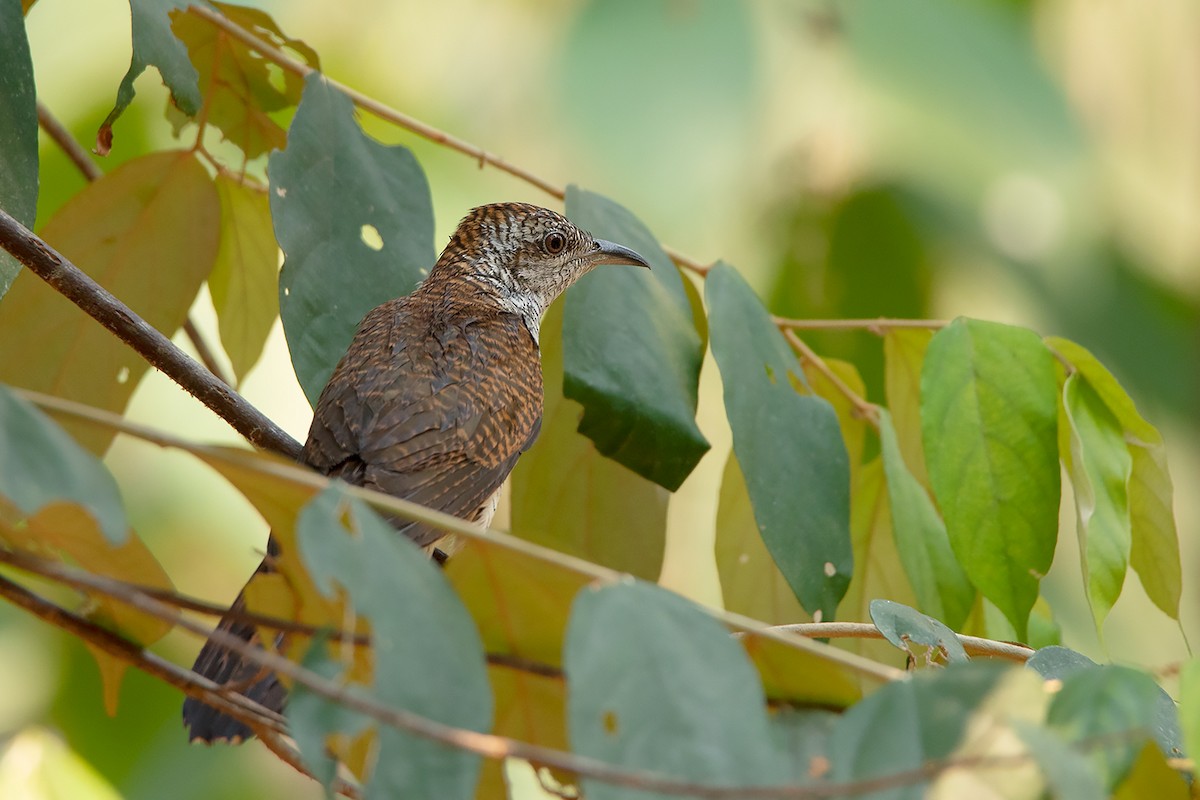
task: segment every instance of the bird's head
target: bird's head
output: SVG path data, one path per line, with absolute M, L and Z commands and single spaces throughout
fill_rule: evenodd
M 466 278 L 487 291 L 489 302 L 496 302 L 502 309 L 523 315 L 531 332 L 536 338 L 541 317 L 550 304 L 577 279 L 599 264 L 623 264 L 650 268 L 644 258 L 629 248 L 594 237 L 554 211 L 524 203 L 504 203 L 476 207 L 461 221 L 435 268 Z

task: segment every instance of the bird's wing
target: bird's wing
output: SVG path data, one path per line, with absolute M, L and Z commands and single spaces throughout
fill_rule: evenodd
M 518 318 L 500 314 L 457 317 L 448 322 L 432 323 L 417 310 L 389 304 L 369 315 L 319 400 L 305 450 L 307 461 L 322 472 L 470 520 L 501 486 L 520 454 L 532 443 L 541 421 L 542 391 L 540 364 L 536 346 Z M 395 525 L 422 546 L 442 538 L 441 531 L 396 518 Z

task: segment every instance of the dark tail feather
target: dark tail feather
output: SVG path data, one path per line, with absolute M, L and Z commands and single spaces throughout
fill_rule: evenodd
M 193 667 L 193 671 L 206 677 L 218 684 L 228 685 L 248 698 L 274 711 L 281 712 L 286 699 L 286 690 L 279 682 L 275 674 L 245 659 L 240 655 L 210 640 L 205 643 Z M 190 741 L 237 743 L 253 737 L 253 732 L 243 723 L 192 697 L 187 697 L 183 706 L 183 723 L 188 728 Z M 217 628 L 248 642 L 257 642 L 258 634 L 255 625 L 234 619 L 224 618 Z M 234 613 L 244 610 L 244 603 L 240 595 L 231 608 Z

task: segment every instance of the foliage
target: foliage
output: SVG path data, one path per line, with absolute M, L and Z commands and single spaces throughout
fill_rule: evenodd
M 512 473 L 510 534 L 479 531 L 406 502 L 327 482 L 272 455 L 206 446 L 122 419 L 148 364 L 26 268 L 9 285 L 7 254 L 0 274 L 0 562 L 77 588 L 87 600 L 73 619 L 98 660 L 111 710 L 128 662 L 152 672 L 151 655 L 117 656 L 108 636 L 148 648 L 177 623 L 170 577 L 126 519 L 117 484 L 100 459 L 120 432 L 194 455 L 222 476 L 268 521 L 283 550 L 275 573 L 255 578 L 246 591 L 249 612 L 301 627 L 280 648 L 293 699 L 286 713 L 298 751 L 262 732 L 271 747 L 334 790 L 369 796 L 507 797 L 501 758 L 527 761 L 595 797 L 739 796 L 746 789 L 800 797 L 800 787 L 899 799 L 979 787 L 1077 798 L 1186 794 L 1181 761 L 1200 741 L 1200 676 L 1194 662 L 1182 669 L 1182 711 L 1146 671 L 1098 663 L 1062 646 L 1023 648 L 992 640 L 1046 641 L 1058 637 L 1043 582 L 1055 556 L 1065 479 L 1074 503 L 1086 600 L 1099 631 L 1133 569 L 1160 612 L 1179 620 L 1183 576 L 1164 441 L 1111 371 L 1078 342 L 982 319 L 863 322 L 853 334 L 882 336 L 869 358 L 854 343 L 848 361 L 818 356 L 803 322 L 777 317 L 732 264 L 701 265 L 662 246 L 646 224 L 617 201 L 574 185 L 560 190 L 480 153 L 478 158 L 549 190 L 581 227 L 640 250 L 652 271 L 598 271 L 573 288 L 541 329 L 547 395 L 541 437 Z M 319 72 L 318 55 L 260 11 L 229 5 L 132 0 L 133 62 L 97 135 L 100 151 L 122 149 L 120 116 L 134 103 L 134 78 L 152 66 L 170 89 L 169 117 L 182 146 L 138 153 L 67 200 L 40 228 L 41 238 L 164 334 L 182 328 L 206 283 L 236 382 L 254 369 L 276 317 L 282 322 L 298 384 L 313 403 L 365 311 L 416 286 L 436 258 L 432 195 L 422 162 L 408 147 L 375 141 L 354 114 L 365 101 Z M 943 102 L 961 113 L 939 131 L 945 146 L 969 150 L 974 170 L 922 189 L 950 204 L 973 192 L 992 166 L 1011 157 L 1053 162 L 1081 138 L 1053 83 L 1038 69 L 1017 13 L 916 0 L 909 4 L 849 3 L 842 34 L 863 71 L 906 102 Z M 728 612 L 704 607 L 653 584 L 662 568 L 669 500 L 711 447 L 696 418 L 706 346 L 719 370 L 732 446 L 721 480 L 715 557 Z M 915 238 L 911 197 L 876 185 L 826 210 L 835 242 L 828 265 L 853 303 L 873 295 L 873 272 L 892 252 L 865 242 L 878 222 L 903 274 L 905 312 L 924 303 L 924 253 Z M 0 207 L 28 226 L 38 199 L 36 101 L 20 3 L 0 0 L 0 68 Z M 928 20 L 940 15 L 1008 79 L 1035 87 L 1006 111 L 1040 120 L 1015 141 L 989 129 L 980 94 L 932 74 L 915 54 Z M 393 535 L 377 510 L 455 530 L 466 544 L 443 571 Z M 894 650 L 827 644 L 836 635 L 882 636 Z M 383 118 L 462 151 L 422 125 L 374 105 Z M 0 588 L 12 603 L 32 610 L 25 588 L 5 573 Z M 771 627 L 801 622 L 803 636 Z

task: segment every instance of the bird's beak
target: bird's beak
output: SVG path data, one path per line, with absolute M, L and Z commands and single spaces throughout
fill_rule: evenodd
M 643 267 L 650 270 L 650 264 L 634 250 L 612 242 L 596 238 L 598 249 L 591 257 L 594 264 L 620 264 Z

